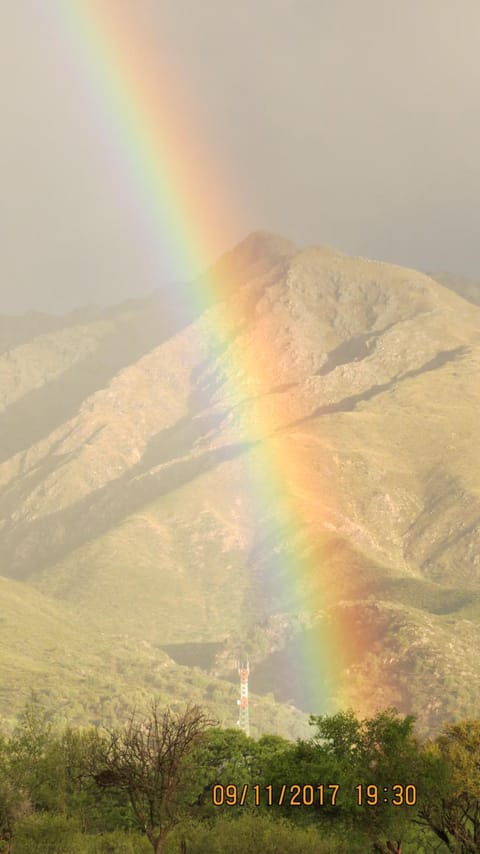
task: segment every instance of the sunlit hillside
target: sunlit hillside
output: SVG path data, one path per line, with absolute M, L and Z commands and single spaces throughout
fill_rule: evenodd
M 300 733 L 305 713 L 331 710 L 338 698 L 305 678 L 299 654 L 318 618 L 319 594 L 335 590 L 337 605 L 321 617 L 349 623 L 355 651 L 341 676 L 365 713 L 390 704 L 417 715 L 423 728 L 434 727 L 447 717 L 475 713 L 480 699 L 480 449 L 476 438 L 479 413 L 480 309 L 424 274 L 319 247 L 298 251 L 287 241 L 260 232 L 220 259 L 215 275 L 223 279 L 230 326 L 220 332 L 220 305 L 212 303 L 203 314 L 171 317 L 158 294 L 106 310 L 86 309 L 60 319 L 39 315 L 0 322 L 0 487 L 2 606 L 0 621 L 2 705 L 11 717 L 31 687 L 77 720 L 120 716 L 130 693 L 156 691 L 170 700 L 208 701 L 226 724 L 235 724 L 237 693 L 235 659 L 239 647 L 251 654 L 252 728 Z M 276 525 L 275 508 L 266 506 L 253 524 L 247 472 L 284 447 L 308 460 L 324 490 L 319 514 L 314 495 L 302 496 L 307 511 L 303 530 L 287 531 Z M 278 552 L 299 553 L 314 541 L 319 552 L 318 574 L 295 582 L 283 577 Z M 268 339 L 275 357 L 253 380 L 247 366 Z

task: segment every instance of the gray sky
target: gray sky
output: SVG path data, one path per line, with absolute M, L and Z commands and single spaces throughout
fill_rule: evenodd
M 171 0 L 114 0 L 132 7 L 158 50 L 177 64 L 195 107 L 194 115 L 210 159 L 218 163 L 218 181 L 233 218 L 228 231 L 218 237 L 218 253 L 257 228 L 279 232 L 301 244 L 330 244 L 346 251 L 429 270 L 450 270 L 479 278 L 480 192 L 480 5 L 477 0 Z M 3 238 L 0 260 L 0 312 L 36 309 L 57 311 L 88 302 L 116 301 L 152 290 L 160 281 L 181 276 L 182 270 L 162 266 L 154 235 L 140 228 L 142 198 L 121 185 L 130 180 L 127 167 L 114 169 L 115 139 L 107 147 L 93 130 L 88 80 L 82 85 L 82 73 L 57 15 L 60 0 L 3 0 L 0 4 L 0 104 L 2 123 L 0 150 L 0 225 Z

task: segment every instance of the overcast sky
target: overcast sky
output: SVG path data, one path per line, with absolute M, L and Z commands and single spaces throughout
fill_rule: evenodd
M 300 244 L 328 244 L 345 251 L 428 270 L 448 270 L 480 278 L 480 3 L 476 0 L 201 0 L 92 0 L 101 4 L 128 3 L 149 35 L 145 50 L 155 49 L 179 69 L 194 110 L 196 126 L 211 162 L 218 163 L 218 182 L 229 206 L 231 220 L 215 251 L 221 252 L 258 227 L 283 234 Z M 81 86 L 81 62 L 68 54 L 74 50 L 56 16 L 61 0 L 3 0 L 0 4 L 0 107 L 1 111 L 0 224 L 3 239 L 0 260 L 0 311 L 9 312 L 37 309 L 56 311 L 90 302 L 112 302 L 150 291 L 162 280 L 182 273 L 150 261 L 155 255 L 154 237 L 135 227 L 135 199 L 120 184 L 129 180 L 127 166 L 112 170 L 106 161 L 116 151 L 100 146 L 92 131 L 87 82 Z M 84 0 L 62 0 L 75 6 Z

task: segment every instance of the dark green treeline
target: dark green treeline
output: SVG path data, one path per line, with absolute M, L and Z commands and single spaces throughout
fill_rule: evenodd
M 26 707 L 12 736 L 0 738 L 0 851 L 12 854 L 173 854 L 243 854 L 258 851 L 264 854 L 333 854 L 375 852 L 398 854 L 430 852 L 480 852 L 480 721 L 470 720 L 446 725 L 434 740 L 420 741 L 415 735 L 414 720 L 389 710 L 363 721 L 350 712 L 311 718 L 311 738 L 294 743 L 273 734 L 250 740 L 239 730 L 222 730 L 196 705 L 178 714 L 153 702 L 145 712 L 134 711 L 123 728 L 57 729 L 34 701 Z

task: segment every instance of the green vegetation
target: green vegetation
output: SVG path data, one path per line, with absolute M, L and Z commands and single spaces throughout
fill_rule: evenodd
M 328 716 L 311 716 L 309 737 L 293 741 L 269 734 L 253 740 L 239 730 L 219 728 L 199 707 L 189 706 L 176 713 L 153 700 L 142 710 L 135 710 L 124 727 L 76 729 L 57 727 L 34 700 L 27 704 L 11 736 L 0 738 L 0 851 L 10 854 L 145 854 L 247 854 L 258 851 L 268 854 L 341 854 L 347 849 L 354 854 L 426 854 L 443 851 L 464 854 L 480 853 L 480 720 L 469 720 L 445 726 L 435 740 L 421 741 L 415 733 L 413 719 L 388 710 L 361 720 L 351 710 Z
M 125 697 L 142 704 L 153 692 L 164 705 L 176 708 L 189 702 L 204 705 L 223 726 L 235 726 L 237 712 L 238 676 L 231 664 L 220 674 L 216 673 L 214 659 L 202 663 L 203 644 L 197 644 L 199 664 L 185 665 L 171 657 L 176 653 L 167 654 L 159 643 L 128 633 L 122 624 L 123 631 L 107 633 L 87 614 L 79 616 L 74 608 L 46 597 L 27 584 L 8 579 L 0 579 L 2 609 L 0 615 L 0 712 L 4 728 L 11 732 L 17 716 L 33 692 L 49 715 L 65 725 L 82 726 L 99 723 L 110 726 L 125 722 L 129 709 Z M 294 738 L 306 732 L 307 716 L 298 710 L 275 701 L 272 695 L 258 696 L 253 692 L 250 698 L 256 712 L 252 730 L 255 735 L 272 730 Z M 226 644 L 218 644 L 222 651 Z

